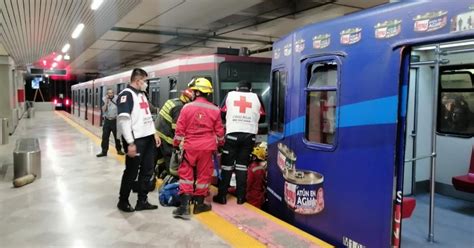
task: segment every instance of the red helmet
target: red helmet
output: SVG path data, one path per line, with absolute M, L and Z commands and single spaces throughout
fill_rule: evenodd
M 194 92 L 190 89 L 188 88 L 184 90 L 181 93 L 181 97 L 180 97 L 183 102 L 188 102 L 194 100 Z

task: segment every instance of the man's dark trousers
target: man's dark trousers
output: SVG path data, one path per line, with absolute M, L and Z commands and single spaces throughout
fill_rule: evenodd
M 116 119 L 108 120 L 110 119 L 105 118 L 104 120 L 103 127 L 102 140 L 101 145 L 103 154 L 107 154 L 109 146 L 109 140 L 110 134 L 112 131 L 115 141 L 115 146 L 117 150 L 117 152 L 122 150 L 121 143 L 117 136 L 117 123 Z

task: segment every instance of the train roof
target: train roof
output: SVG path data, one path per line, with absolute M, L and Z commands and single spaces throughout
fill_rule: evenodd
M 366 42 L 381 43 L 392 46 L 411 43 L 421 43 L 436 35 L 438 40 L 444 40 L 448 41 L 457 37 L 473 38 L 474 30 L 474 2 L 467 0 L 448 1 L 444 0 L 434 1 L 404 1 L 396 3 L 387 4 L 323 22 L 310 24 L 300 28 L 275 42 L 273 46 L 273 59 L 278 61 L 288 57 L 294 56 L 337 51 L 344 51 L 361 48 L 359 44 Z M 465 25 L 461 27 L 457 22 L 462 19 Z M 471 25 L 466 27 L 467 20 L 470 16 Z
M 165 72 L 169 69 L 185 65 L 213 64 L 214 64 L 226 61 L 237 62 L 271 63 L 271 59 L 263 57 L 254 57 L 242 56 L 219 54 L 209 54 L 207 55 L 197 55 L 185 56 L 166 61 L 156 64 L 143 67 L 144 70 L 148 72 L 150 78 L 154 78 L 160 74 L 160 72 Z M 88 85 L 94 83 L 104 83 L 118 80 L 125 83 L 129 81 L 132 70 L 128 70 L 126 71 L 104 77 L 89 81 L 81 83 L 76 85 L 73 89 L 82 86 Z

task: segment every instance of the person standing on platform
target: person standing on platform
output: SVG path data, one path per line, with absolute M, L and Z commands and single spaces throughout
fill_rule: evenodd
M 251 84 L 247 81 L 240 81 L 236 90 L 228 93 L 225 98 L 221 107 L 223 115 L 225 114 L 226 126 L 226 131 L 225 144 L 222 152 L 221 165 L 221 179 L 218 186 L 218 194 L 213 197 L 213 201 L 222 204 L 226 204 L 226 198 L 229 184 L 235 167 L 236 181 L 236 188 L 237 204 L 243 204 L 246 200 L 247 165 L 249 165 L 251 152 L 255 143 L 256 134 L 258 133 L 258 122 L 265 122 L 265 114 L 264 107 L 261 100 L 257 94 L 251 92 Z
M 166 174 L 170 174 L 169 167 L 172 154 L 173 146 L 173 139 L 175 135 L 176 123 L 178 119 L 180 112 L 184 105 L 194 100 L 194 92 L 190 89 L 185 89 L 181 94 L 179 98 L 170 99 L 165 102 L 163 106 L 159 112 L 155 125 L 158 135 L 161 139 L 163 141 L 160 147 L 161 153 L 163 157 L 162 162 L 158 164 L 158 167 L 161 168 L 160 172 L 165 170 Z
M 130 83 L 118 96 L 118 125 L 121 132 L 125 147 L 125 151 L 127 155 L 125 161 L 125 169 L 122 177 L 119 200 L 117 208 L 125 212 L 131 212 L 135 211 L 157 209 L 157 205 L 150 204 L 147 198 L 149 182 L 153 179 L 156 148 L 160 146 L 162 140 L 157 136 L 155 137 L 155 129 L 147 98 L 144 92 L 147 87 L 146 79 L 148 75 L 143 69 L 137 68 L 132 71 Z M 137 188 L 138 198 L 135 208 L 130 205 L 128 199 L 133 185 L 138 174 L 138 183 Z
M 114 137 L 116 150 L 118 155 L 123 155 L 121 143 L 117 134 L 117 97 L 114 93 L 112 89 L 107 89 L 107 93 L 103 99 L 104 105 L 102 106 L 103 118 L 103 125 L 102 129 L 103 129 L 101 146 L 102 150 L 99 154 L 95 155 L 98 157 L 102 157 L 107 156 L 109 145 L 109 140 L 111 131 Z
M 211 82 L 205 78 L 196 78 L 189 86 L 194 92 L 196 98 L 193 102 L 185 105 L 180 114 L 177 123 L 173 145 L 178 151 L 180 143 L 184 141 L 183 148 L 183 158 L 178 170 L 179 178 L 179 192 L 181 205 L 173 211 L 173 216 L 179 218 L 190 219 L 190 202 L 192 198 L 195 202 L 193 214 L 197 214 L 203 212 L 211 210 L 211 205 L 205 204 L 204 199 L 208 194 L 209 187 L 213 172 L 212 154 L 223 144 L 224 138 L 224 131 L 220 115 L 219 108 L 207 100 L 213 90 Z

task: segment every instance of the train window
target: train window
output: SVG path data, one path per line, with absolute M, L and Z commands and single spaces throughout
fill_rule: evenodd
M 465 65 L 461 66 L 448 66 L 441 69 L 438 105 L 437 128 L 438 133 L 454 135 L 466 136 L 470 137 L 474 136 L 474 79 L 474 65 Z
M 178 84 L 177 83 L 177 79 L 174 77 L 169 77 L 169 99 L 177 98 L 178 96 L 177 88 Z
M 95 107 L 99 107 L 99 88 L 96 88 L 95 95 L 95 103 L 94 101 Z
M 307 89 L 306 114 L 306 118 L 305 139 L 310 142 L 326 144 L 334 144 L 334 139 L 336 132 L 335 124 L 337 92 L 337 64 L 333 62 L 327 62 L 321 63 L 319 62 L 309 67 L 308 72 L 308 76 L 309 80 Z
M 154 106 L 160 106 L 160 101 L 159 103 L 160 97 L 160 80 L 159 78 L 149 79 L 149 89 L 151 93 L 151 101 Z
M 287 82 L 286 81 L 286 72 L 278 70 L 272 72 L 272 99 L 271 110 L 270 129 L 271 131 L 283 133 L 284 129 L 284 112 L 285 106 L 286 86 Z

